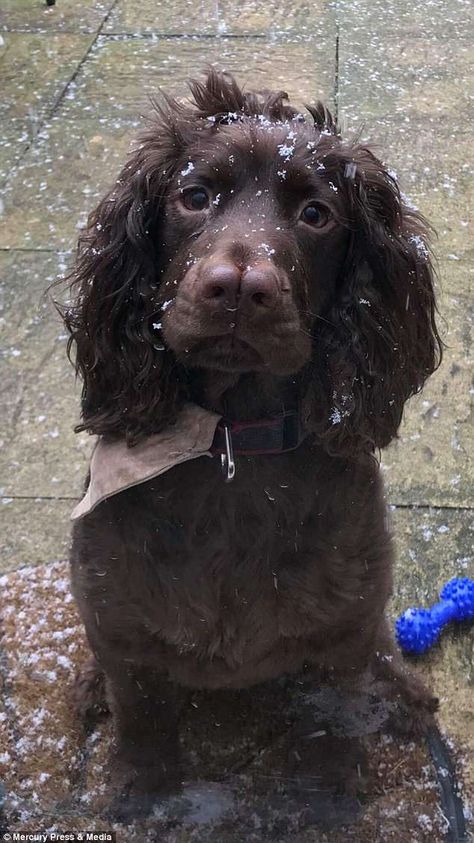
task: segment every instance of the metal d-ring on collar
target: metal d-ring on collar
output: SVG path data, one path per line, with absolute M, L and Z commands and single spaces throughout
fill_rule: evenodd
M 225 482 L 231 482 L 235 475 L 236 468 L 235 465 L 232 441 L 231 430 L 230 426 L 224 423 L 224 428 L 225 446 L 226 452 L 221 455 L 221 464 L 223 472 L 225 476 Z

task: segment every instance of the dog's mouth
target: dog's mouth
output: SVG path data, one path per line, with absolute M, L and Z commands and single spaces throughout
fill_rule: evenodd
M 186 360 L 195 365 L 222 371 L 233 372 L 254 371 L 264 368 L 265 364 L 261 356 L 252 345 L 233 335 L 211 337 L 198 341 L 186 355 Z

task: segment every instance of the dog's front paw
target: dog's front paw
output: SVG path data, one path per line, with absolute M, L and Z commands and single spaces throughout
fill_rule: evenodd
M 178 767 L 162 764 L 158 758 L 153 760 L 147 759 L 140 763 L 131 763 L 115 756 L 111 765 L 111 781 L 112 797 L 106 812 L 108 819 L 125 824 L 129 824 L 135 820 L 145 817 L 152 811 L 153 807 L 168 797 L 179 793 L 182 788 Z
M 323 830 L 328 830 L 343 825 L 349 825 L 359 820 L 362 810 L 362 804 L 356 797 L 331 791 L 318 790 L 316 787 L 306 791 L 301 791 L 292 794 L 292 810 L 298 814 L 298 827 L 303 828 L 316 826 Z
M 418 738 L 424 736 L 432 727 L 436 725 L 434 715 L 439 706 L 439 700 L 410 667 L 390 642 L 385 641 L 380 645 L 373 663 L 374 693 L 380 698 L 388 702 L 391 709 L 388 726 L 396 732 L 408 737 Z
M 300 740 L 290 749 L 288 771 L 290 775 L 287 790 L 294 810 L 299 814 L 301 826 L 317 825 L 323 828 L 354 822 L 360 814 L 361 804 L 358 797 L 367 790 L 367 762 L 365 750 L 361 741 L 357 738 L 337 737 L 327 733 L 317 731 Z
M 159 800 L 159 794 L 136 789 L 131 785 L 115 795 L 106 810 L 105 815 L 109 821 L 129 825 L 135 821 L 145 817 L 150 814 L 153 808 Z
M 422 683 L 417 681 L 415 689 L 410 689 L 395 695 L 394 702 L 395 704 L 389 719 L 389 726 L 397 733 L 408 737 L 419 738 L 425 736 L 429 730 L 436 725 L 434 716 L 439 706 L 439 701 Z

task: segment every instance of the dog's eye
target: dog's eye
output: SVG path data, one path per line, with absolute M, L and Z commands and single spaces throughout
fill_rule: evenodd
M 330 215 L 328 210 L 322 206 L 317 204 L 308 204 L 303 210 L 300 217 L 305 223 L 318 228 L 323 227 L 328 221 Z
M 182 200 L 184 205 L 188 210 L 197 211 L 201 211 L 205 209 L 209 206 L 209 197 L 206 191 L 202 188 L 191 188 L 184 193 Z

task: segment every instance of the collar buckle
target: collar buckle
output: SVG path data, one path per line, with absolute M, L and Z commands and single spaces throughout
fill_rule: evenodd
M 225 452 L 221 454 L 221 462 L 222 470 L 224 474 L 225 480 L 228 483 L 232 481 L 235 475 L 236 469 L 234 458 L 232 439 L 231 432 L 231 426 L 225 422 L 223 426 L 224 430 Z

